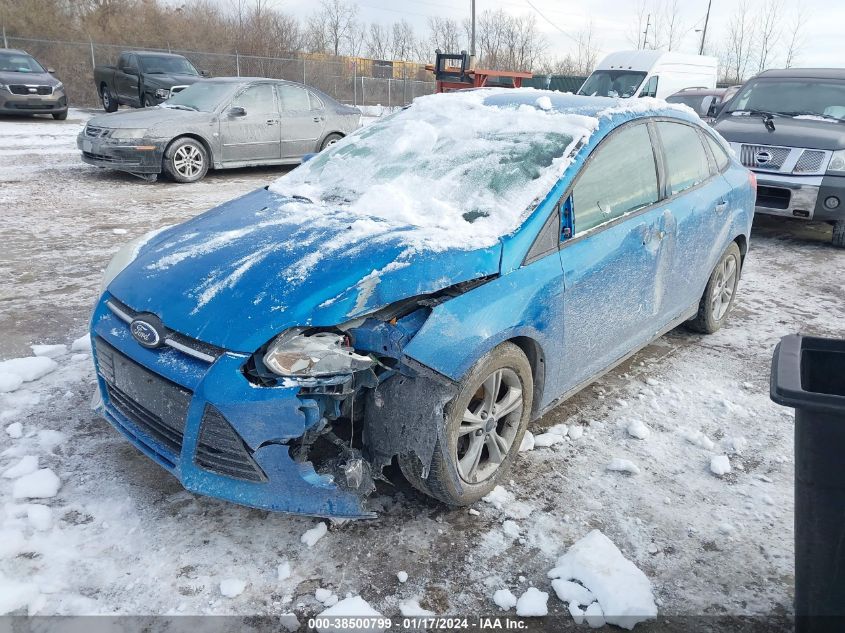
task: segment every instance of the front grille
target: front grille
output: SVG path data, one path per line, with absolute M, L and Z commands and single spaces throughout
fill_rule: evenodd
M 745 167 L 772 170 L 780 170 L 791 152 L 790 148 L 762 145 L 741 144 L 740 161 Z M 767 153 L 770 159 L 761 162 L 760 159 L 762 153 Z
M 171 459 L 175 459 L 181 452 L 185 424 L 192 395 L 190 391 L 143 367 L 118 351 L 98 336 L 95 343 L 99 371 L 106 384 L 110 404 L 116 409 L 140 432 L 153 440 L 164 449 Z
M 195 457 L 196 464 L 202 468 L 226 476 L 253 482 L 262 482 L 267 480 L 266 476 L 254 460 L 244 442 L 219 411 L 208 404 L 203 417 Z
M 825 156 L 825 152 L 817 150 L 804 150 L 796 164 L 793 171 L 795 173 L 813 173 L 821 171 L 822 166 Z
M 54 109 L 56 106 L 50 103 L 38 104 L 28 104 L 11 102 L 7 102 L 7 106 L 11 106 L 16 109 L 23 110 L 45 110 Z
M 90 152 L 83 152 L 83 157 L 101 162 L 112 163 L 126 165 L 131 165 L 140 164 L 140 160 L 132 160 L 125 158 L 92 153 Z
M 110 130 L 106 128 L 99 127 L 90 125 L 86 125 L 85 130 L 85 136 L 92 138 L 101 138 L 105 137 L 109 134 Z
M 9 89 L 12 94 L 21 95 L 37 94 L 42 96 L 51 95 L 53 92 L 52 86 L 50 86 L 9 85 Z

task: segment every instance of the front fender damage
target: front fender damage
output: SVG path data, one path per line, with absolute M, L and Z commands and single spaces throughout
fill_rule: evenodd
M 374 361 L 374 367 L 348 374 L 321 378 L 297 379 L 300 408 L 307 420 L 305 434 L 287 442 L 291 458 L 298 463 L 311 465 L 316 473 L 344 493 L 354 492 L 361 501 L 361 515 L 366 516 L 368 496 L 375 491 L 375 480 L 389 481 L 382 472 L 397 455 L 415 456 L 421 464 L 423 478 L 427 477 L 435 450 L 445 450 L 445 408 L 458 392 L 457 383 L 404 354 L 404 348 L 413 338 L 439 303 L 467 290 L 463 287 L 449 289 L 438 296 L 415 298 L 334 328 L 348 335 L 356 354 L 369 354 Z M 273 376 L 253 364 L 246 374 L 252 382 L 268 387 L 284 379 Z

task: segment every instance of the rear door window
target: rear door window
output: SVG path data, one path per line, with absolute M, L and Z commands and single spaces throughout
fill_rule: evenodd
M 656 124 L 663 145 L 668 171 L 667 175 L 669 194 L 674 195 L 695 186 L 708 179 L 711 175 L 707 154 L 696 129 L 691 126 L 679 123 L 661 121 Z
M 573 190 L 574 234 L 577 235 L 625 214 L 656 203 L 659 197 L 656 167 L 650 136 L 646 124 L 633 124 L 616 131 L 597 148 L 579 175 Z
M 285 112 L 310 111 L 311 105 L 308 92 L 303 88 L 296 86 L 285 84 L 279 84 L 278 86 L 281 104 L 281 110 Z

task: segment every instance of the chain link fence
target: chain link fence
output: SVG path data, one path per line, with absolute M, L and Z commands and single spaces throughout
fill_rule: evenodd
M 217 77 L 226 76 L 261 77 L 296 81 L 318 88 L 341 102 L 357 106 L 361 105 L 404 106 L 418 96 L 434 93 L 435 81 L 428 80 L 422 66 L 413 63 L 379 61 L 361 58 L 337 57 L 319 54 L 305 54 L 282 58 L 171 49 L 159 49 L 140 46 L 121 46 L 104 44 L 15 37 L 9 36 L 0 41 L 5 47 L 25 50 L 47 67 L 55 69 L 56 75 L 66 86 L 71 106 L 91 107 L 99 105 L 99 95 L 93 79 L 93 66 L 115 64 L 122 50 L 144 50 L 154 52 L 170 52 L 183 55 L 199 70 L 206 71 Z

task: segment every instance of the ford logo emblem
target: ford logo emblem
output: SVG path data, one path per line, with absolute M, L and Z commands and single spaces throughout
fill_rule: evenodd
M 130 324 L 130 331 L 134 339 L 141 345 L 147 348 L 156 348 L 162 345 L 163 341 L 163 329 L 161 325 L 152 321 L 153 319 L 146 317 L 134 319 Z

